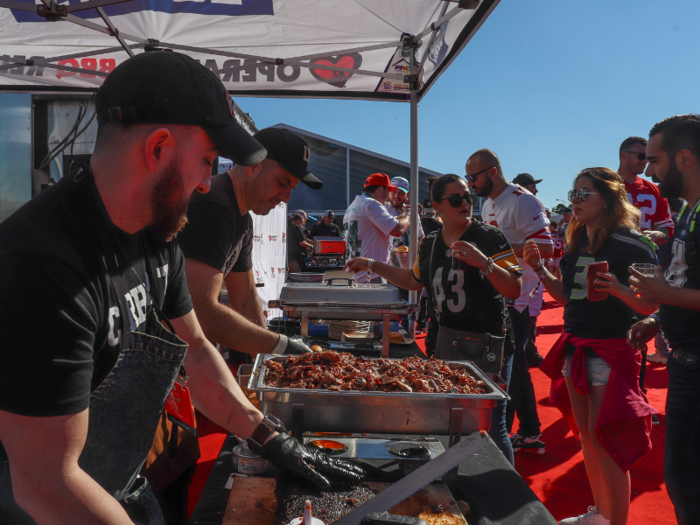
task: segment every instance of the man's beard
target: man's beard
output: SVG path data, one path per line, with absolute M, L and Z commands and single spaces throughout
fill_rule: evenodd
M 681 198 L 683 191 L 683 182 L 681 173 L 677 167 L 674 159 L 669 159 L 669 167 L 663 181 L 660 182 L 658 186 L 661 196 L 665 198 Z
M 485 180 L 484 185 L 477 190 L 475 188 L 476 197 L 488 197 L 492 190 L 494 185 L 492 180 L 488 177 L 484 177 Z
M 178 165 L 179 159 L 174 159 L 154 188 L 151 198 L 151 204 L 152 220 L 151 229 L 156 237 L 167 242 L 171 241 L 186 225 L 188 220 L 186 215 L 190 197 L 183 198 L 184 192 L 184 185 Z

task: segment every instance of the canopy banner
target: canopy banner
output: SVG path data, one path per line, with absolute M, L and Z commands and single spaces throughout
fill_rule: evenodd
M 462 49 L 495 7 L 499 0 L 247 0 L 69 0 L 52 9 L 40 0 L 0 0 L 0 89 L 7 91 L 40 92 L 53 91 L 94 91 L 114 68 L 133 54 L 149 49 L 167 48 L 187 54 L 217 74 L 231 94 L 258 96 L 364 98 L 369 99 L 407 101 L 409 96 L 408 76 L 414 49 L 421 97 Z

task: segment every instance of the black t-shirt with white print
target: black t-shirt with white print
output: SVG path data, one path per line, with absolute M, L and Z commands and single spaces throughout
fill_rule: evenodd
M 90 174 L 77 181 L 73 177 L 65 178 L 29 202 L 0 224 L 0 330 L 3 340 L 0 350 L 0 409 L 20 415 L 41 417 L 72 414 L 88 408 L 90 395 L 115 365 L 123 332 L 119 305 L 105 262 L 117 253 L 125 296 L 121 311 L 127 312 L 130 330 L 143 330 L 154 296 L 166 317 L 176 319 L 192 311 L 192 305 L 184 275 L 184 259 L 176 242 L 166 243 L 156 239 L 148 229 L 132 235 L 126 234 L 111 223 Z M 130 265 L 123 263 L 123 255 L 131 261 Z M 152 262 L 148 262 L 143 250 L 148 252 Z M 121 249 L 115 247 L 115 242 L 121 243 Z

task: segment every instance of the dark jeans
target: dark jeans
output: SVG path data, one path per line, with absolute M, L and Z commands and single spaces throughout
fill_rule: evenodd
M 522 313 L 510 305 L 508 308 L 512 323 L 515 341 L 515 349 L 509 387 L 509 394 L 511 398 L 507 405 L 506 418 L 506 424 L 509 432 L 511 432 L 516 411 L 520 422 L 520 427 L 517 433 L 523 436 L 530 437 L 538 436 L 540 432 L 540 423 L 538 415 L 533 383 L 527 364 L 525 351 L 528 343 L 530 331 L 530 323 L 529 308 L 525 309 Z
M 509 462 L 514 466 L 514 454 L 506 423 L 506 415 L 507 401 L 498 401 L 492 412 L 492 419 L 489 434 L 492 439 Z M 512 355 L 504 359 L 500 377 L 505 380 L 506 384 L 510 384 L 511 370 L 513 357 Z M 510 343 L 506 340 L 506 345 Z
M 667 366 L 669 377 L 666 411 L 667 428 L 666 433 L 664 467 L 664 474 L 668 492 L 674 506 L 679 525 L 700 524 L 700 366 L 689 368 L 675 362 L 670 358 Z
M 528 344 L 526 348 L 526 357 L 531 358 L 538 354 L 538 349 L 536 345 L 537 325 L 538 316 L 530 316 L 530 326 L 529 333 Z

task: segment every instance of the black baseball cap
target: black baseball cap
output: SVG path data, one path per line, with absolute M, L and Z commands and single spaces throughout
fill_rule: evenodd
M 236 121 L 230 97 L 219 78 L 208 69 L 186 55 L 167 50 L 141 53 L 125 61 L 111 72 L 97 92 L 95 102 L 98 124 L 113 123 L 138 124 L 169 124 L 199 126 L 203 128 L 216 146 L 220 155 L 242 165 L 255 165 L 264 160 L 267 151 Z
M 562 214 L 568 213 L 572 213 L 572 209 L 568 207 L 564 207 L 560 212 Z
M 527 173 L 518 174 L 512 182 L 521 186 L 526 186 L 532 184 L 536 184 L 540 183 L 544 179 L 535 180 L 531 174 Z
M 308 163 L 310 159 L 310 148 L 304 139 L 299 135 L 283 128 L 265 128 L 253 136 L 267 151 L 267 158 L 274 160 L 286 171 L 314 190 L 320 190 L 323 186 L 323 182 L 308 171 Z

